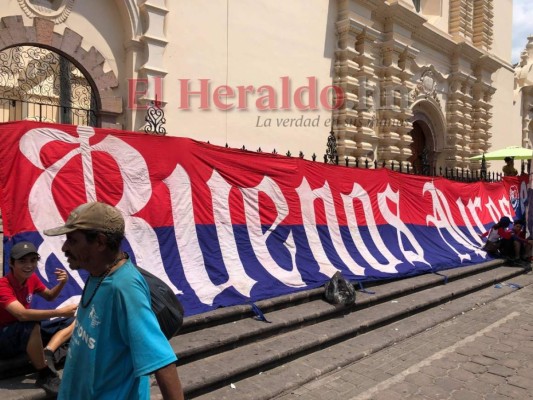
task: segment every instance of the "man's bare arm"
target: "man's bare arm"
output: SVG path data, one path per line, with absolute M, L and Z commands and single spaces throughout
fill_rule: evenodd
M 156 379 L 164 400 L 184 400 L 183 392 L 180 380 L 178 374 L 176 365 L 172 363 L 154 372 Z

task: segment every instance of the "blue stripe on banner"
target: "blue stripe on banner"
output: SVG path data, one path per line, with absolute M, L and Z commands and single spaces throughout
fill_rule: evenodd
M 245 225 L 234 225 L 233 229 L 238 252 L 233 260 L 224 260 L 217 237 L 215 225 L 197 225 L 197 232 L 207 274 L 211 282 L 200 282 L 206 285 L 223 285 L 229 280 L 226 263 L 239 261 L 243 265 L 245 274 L 255 282 L 248 297 L 233 287 L 224 288 L 214 299 L 212 305 L 203 303 L 186 277 L 175 239 L 173 227 L 155 228 L 165 269 L 172 283 L 183 292 L 179 297 L 185 308 L 186 315 L 193 315 L 221 307 L 243 304 L 294 292 L 320 287 L 328 281 L 329 277 L 320 271 L 320 267 L 314 255 L 303 226 L 278 226 L 266 242 L 268 253 L 280 270 L 291 271 L 293 267 L 293 258 L 286 242 L 290 236 L 294 239 L 294 262 L 304 284 L 302 287 L 291 287 L 276 279 L 260 262 L 253 248 Z M 380 249 L 375 243 L 367 227 L 359 227 L 360 236 L 356 246 L 347 227 L 340 227 L 342 245 L 351 259 L 341 259 L 326 226 L 317 226 L 321 244 L 315 244 L 315 251 L 323 250 L 327 261 L 350 280 L 371 281 L 405 277 L 473 264 L 485 261 L 485 252 L 475 253 L 480 246 L 476 239 L 471 237 L 465 228 L 459 228 L 460 235 L 469 240 L 465 243 L 457 240 L 457 236 L 436 228 L 413 225 L 407 226 L 412 235 L 411 240 L 390 225 L 377 226 L 377 231 L 387 249 Z M 73 278 L 69 282 L 58 299 L 51 304 L 36 296 L 35 308 L 53 308 L 70 297 L 81 294 L 81 289 Z M 46 260 L 45 273 L 52 281 L 42 280 L 48 286 L 53 286 L 55 282 L 54 270 L 61 264 L 54 254 Z M 380 267 L 389 261 L 385 255 L 386 251 L 400 263 L 395 267 L 396 273 L 382 271 Z M 37 232 L 16 235 L 15 241 L 29 240 L 38 245 L 43 241 Z M 8 256 L 12 241 L 5 241 L 4 272 L 8 271 Z M 349 267 L 358 263 L 365 275 L 357 275 Z M 424 254 L 417 254 L 421 259 L 413 261 L 416 248 L 413 237 Z M 122 247 L 131 254 L 134 262 L 136 261 L 126 240 Z M 370 254 L 377 263 L 371 264 L 363 255 Z M 149 259 L 141 267 L 150 270 Z M 84 271 L 79 272 L 84 281 L 88 274 Z

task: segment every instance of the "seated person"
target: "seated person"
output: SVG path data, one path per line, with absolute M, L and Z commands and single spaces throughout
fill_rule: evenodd
M 517 176 L 518 172 L 514 166 L 514 159 L 511 157 L 505 157 L 504 161 L 505 161 L 506 164 L 502 169 L 504 176 Z
M 513 259 L 518 260 L 531 261 L 531 253 L 533 246 L 533 240 L 527 240 L 526 235 L 522 221 L 517 220 L 514 223 L 512 231 L 513 231 L 514 245 L 514 255 Z
M 511 231 L 508 228 L 511 222 L 509 217 L 503 216 L 497 223 L 492 226 L 490 230 L 479 236 L 482 238 L 487 236 L 487 241 L 483 247 L 483 250 L 487 251 L 488 253 L 496 256 L 504 252 L 508 246 L 504 240 L 505 239 L 510 239 L 512 235 Z
M 59 283 L 49 290 L 34 272 L 39 260 L 39 255 L 34 245 L 29 242 L 20 242 L 12 247 L 9 264 L 10 272 L 0 279 L 0 358 L 8 358 L 26 352 L 31 362 L 38 372 L 36 385 L 43 388 L 50 395 L 57 395 L 60 382 L 58 374 L 47 365 L 44 353 L 39 321 L 56 317 L 62 317 L 73 318 L 77 309 L 77 305 L 71 305 L 51 310 L 44 310 L 30 309 L 32 296 L 36 294 L 49 301 L 54 300 L 59 294 L 68 280 L 68 275 L 65 270 L 56 269 L 55 273 Z M 69 332 L 58 332 L 58 339 L 52 338 L 51 345 L 55 346 L 58 341 L 70 338 Z M 73 326 L 73 321 L 69 330 L 72 332 Z
M 479 235 L 482 239 L 487 236 L 487 240 L 485 244 L 482 249 L 489 253 L 493 255 L 499 255 L 500 237 L 498 233 L 498 229 L 495 223 L 491 229 L 480 235 Z
M 507 217 L 502 217 L 499 222 L 500 227 L 498 230 L 500 237 L 500 254 L 508 258 L 514 258 L 514 238 L 513 231 L 509 227 L 512 221 Z

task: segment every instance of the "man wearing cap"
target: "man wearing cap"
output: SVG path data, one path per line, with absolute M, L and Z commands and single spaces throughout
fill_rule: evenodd
M 44 353 L 39 321 L 57 317 L 73 317 L 78 305 L 71 305 L 52 310 L 44 310 L 30 309 L 33 294 L 36 294 L 49 301 L 54 300 L 59 294 L 68 280 L 68 275 L 64 269 L 56 269 L 58 284 L 51 289 L 47 288 L 35 273 L 39 257 L 37 250 L 31 242 L 21 242 L 14 245 L 11 251 L 9 264 L 10 272 L 0 279 L 0 357 L 7 358 L 26 352 L 31 362 L 38 372 L 37 386 L 42 387 L 49 394 L 57 394 L 60 382 L 53 365 L 47 366 Z M 51 339 L 59 345 L 70 336 L 61 331 Z
M 91 202 L 80 206 L 71 212 L 64 226 L 43 231 L 46 235 L 53 236 L 66 234 L 66 240 L 62 248 L 71 269 L 83 269 L 90 272 L 82 294 L 73 335 L 71 339 L 58 399 L 150 399 L 149 374 L 154 373 L 164 399 L 183 400 L 183 393 L 175 364 L 176 358 L 171 346 L 162 332 L 151 308 L 150 292 L 146 282 L 129 258 L 120 248 L 124 234 L 125 224 L 122 214 L 115 207 L 99 202 Z

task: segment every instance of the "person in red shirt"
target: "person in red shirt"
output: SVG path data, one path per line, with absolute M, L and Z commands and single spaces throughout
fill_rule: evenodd
M 70 305 L 51 310 L 43 310 L 31 309 L 31 303 L 34 293 L 49 301 L 54 300 L 59 294 L 68 280 L 68 275 L 64 269 L 56 269 L 55 273 L 58 281 L 57 285 L 50 289 L 46 287 L 35 273 L 39 259 L 39 255 L 34 245 L 30 242 L 21 242 L 14 245 L 11 251 L 9 264 L 10 272 L 0 279 L 0 358 L 8 358 L 26 352 L 31 362 L 38 372 L 37 386 L 42 387 L 49 394 L 57 394 L 59 387 L 60 381 L 56 371 L 48 366 L 45 358 L 40 329 L 40 321 L 56 317 L 74 317 L 78 305 Z M 68 331 L 59 333 L 59 338 L 51 339 L 57 341 L 63 339 Z
M 511 240 L 512 236 L 512 232 L 509 228 L 511 221 L 509 217 L 503 216 L 497 223 L 493 225 L 489 231 L 487 231 L 481 235 L 478 235 L 482 238 L 487 237 L 487 242 L 483 248 L 485 250 L 490 253 L 494 255 L 504 255 L 507 253 L 512 251 L 512 247 L 513 245 Z

